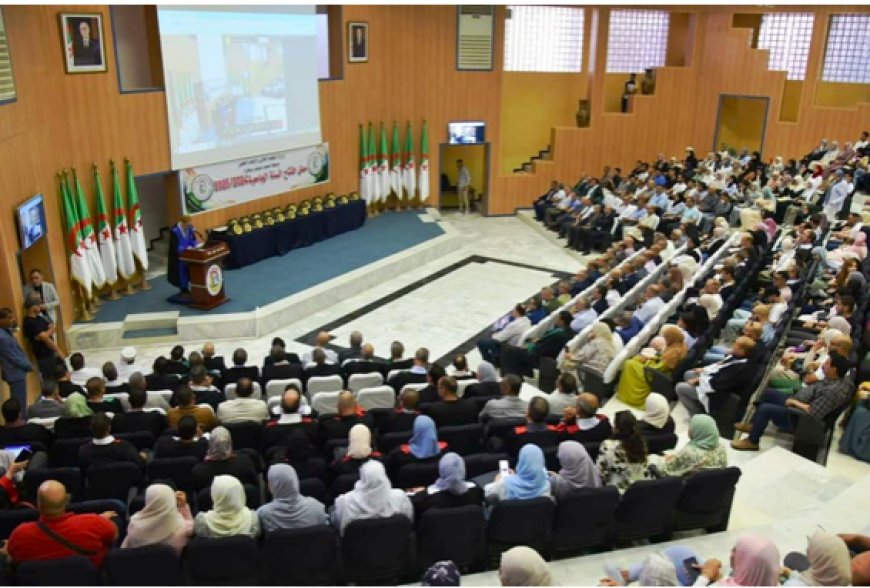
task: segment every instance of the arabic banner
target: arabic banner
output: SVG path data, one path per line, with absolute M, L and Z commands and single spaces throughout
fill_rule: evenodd
M 328 142 L 315 146 L 216 164 L 179 170 L 179 178 L 181 183 L 182 207 L 186 214 L 193 214 L 238 204 L 322 183 L 329 182 L 329 153 Z

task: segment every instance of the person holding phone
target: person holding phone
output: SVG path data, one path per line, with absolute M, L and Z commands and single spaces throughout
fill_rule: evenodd
M 0 506 L 14 507 L 19 504 L 22 498 L 22 492 L 21 485 L 23 481 L 23 473 L 26 469 L 33 454 L 29 446 L 10 447 L 0 450 L 0 467 L 6 471 L 0 478 L 0 496 Z M 43 466 L 47 465 L 47 461 L 43 453 L 41 461 Z

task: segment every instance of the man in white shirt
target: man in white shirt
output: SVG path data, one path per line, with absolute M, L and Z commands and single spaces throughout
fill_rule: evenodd
M 122 383 L 126 383 L 131 375 L 135 372 L 140 372 L 143 370 L 135 364 L 137 353 L 136 347 L 128 346 L 121 350 L 120 360 L 116 367 L 118 375 L 118 381 Z
M 494 365 L 498 365 L 499 352 L 502 344 L 506 343 L 513 346 L 519 346 L 522 335 L 531 327 L 531 323 L 528 317 L 526 317 L 526 308 L 521 304 L 516 304 L 511 313 L 513 319 L 501 329 L 493 333 L 491 339 L 482 339 L 478 341 L 477 346 L 484 360 L 488 361 Z
M 470 211 L 469 204 L 469 188 L 471 184 L 471 179 L 470 172 L 464 164 L 463 160 L 457 160 L 458 173 L 457 180 L 457 192 L 459 200 L 459 209 L 461 214 L 466 214 Z
M 248 378 L 242 378 L 237 382 L 235 399 L 222 402 L 218 405 L 217 418 L 223 424 L 246 422 L 262 422 L 268 419 L 267 405 L 264 401 L 253 398 L 253 382 Z
M 645 325 L 666 305 L 660 296 L 662 289 L 660 285 L 651 285 L 646 290 L 643 297 L 645 301 L 635 310 L 635 317 L 639 319 Z
M 87 380 L 93 377 L 102 377 L 101 369 L 85 367 L 85 359 L 83 354 L 76 352 L 71 355 L 69 359 L 71 369 L 70 376 L 70 380 L 75 384 L 82 386 L 86 385 Z
M 570 325 L 571 329 L 577 334 L 586 327 L 594 322 L 598 316 L 596 311 L 592 308 L 587 298 L 581 297 L 575 304 L 572 310 L 573 319 Z
M 327 331 L 322 331 L 317 334 L 315 341 L 315 346 L 304 354 L 302 361 L 303 365 L 307 365 L 313 362 L 312 355 L 315 348 L 322 348 L 326 355 L 328 361 L 332 363 L 338 363 L 338 354 L 334 351 L 326 348 L 326 345 L 331 341 L 332 337 Z
M 842 169 L 835 171 L 837 179 L 828 191 L 823 204 L 823 211 L 829 223 L 835 222 L 839 214 L 842 209 L 848 195 L 851 191 L 852 187 Z

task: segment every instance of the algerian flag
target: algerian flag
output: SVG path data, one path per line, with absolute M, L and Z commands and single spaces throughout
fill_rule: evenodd
M 419 190 L 421 203 L 426 201 L 429 196 L 429 170 L 428 147 L 428 130 L 426 121 L 424 121 L 421 139 L 421 157 L 419 175 Z
M 70 271 L 72 280 L 79 283 L 84 289 L 89 300 L 91 296 L 92 279 L 89 265 L 87 261 L 81 228 L 79 223 L 75 204 L 65 175 L 58 174 L 60 193 L 66 225 L 66 237 L 67 245 L 70 251 Z
M 108 284 L 113 286 L 117 281 L 118 275 L 116 254 L 107 210 L 99 172 L 95 164 L 94 169 L 95 197 L 97 209 L 97 236 L 99 244 L 99 251 Z
M 97 288 L 103 287 L 106 283 L 106 277 L 98 249 L 97 241 L 86 199 L 81 185 L 75 170 L 73 170 L 73 179 L 75 187 L 76 197 L 76 206 L 78 218 L 82 231 L 83 241 L 86 251 L 86 257 L 91 273 L 92 284 Z
M 392 136 L 392 163 L 390 173 L 390 182 L 392 191 L 401 202 L 403 192 L 402 187 L 402 155 L 401 151 L 398 124 L 394 121 Z
M 386 201 L 391 189 L 390 182 L 390 177 L 388 159 L 388 147 L 386 131 L 382 121 L 380 132 L 380 146 L 378 168 L 379 195 L 381 201 Z
M 139 262 L 143 272 L 147 271 L 149 265 L 147 248 L 144 233 L 144 229 L 141 219 L 141 209 L 131 163 L 125 159 L 126 166 L 127 186 L 127 194 L 129 205 L 129 217 L 130 221 L 129 226 L 131 241 L 133 255 Z
M 365 201 L 367 205 L 370 203 L 368 191 L 368 186 L 367 177 L 368 173 L 367 150 L 366 133 L 364 125 L 360 124 L 359 127 L 360 132 L 359 151 L 359 189 L 360 197 Z
M 409 120 L 407 125 L 405 139 L 404 159 L 405 161 L 403 172 L 403 184 L 409 201 L 414 198 L 416 190 L 416 173 L 415 162 L 413 152 L 412 126 Z
M 380 199 L 380 186 L 377 180 L 376 142 L 375 131 L 371 123 L 369 123 L 367 135 L 368 142 L 367 147 L 367 166 L 368 172 L 367 181 L 370 203 L 377 203 Z
M 117 258 L 118 274 L 127 281 L 134 275 L 136 271 L 127 221 L 127 216 L 122 195 L 116 166 L 111 162 L 113 181 L 113 217 L 114 229 L 113 233 Z

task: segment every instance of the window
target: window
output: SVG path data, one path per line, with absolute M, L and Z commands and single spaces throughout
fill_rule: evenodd
M 787 80 L 801 80 L 805 79 L 814 18 L 813 13 L 774 13 L 762 15 L 757 48 L 769 50 L 769 57 L 768 68 L 772 70 L 782 70 L 787 72 Z
M 822 76 L 822 81 L 833 82 L 858 83 L 870 83 L 870 19 L 870 15 L 849 14 L 832 16 L 829 29 Z
M 509 16 L 505 24 L 505 46 L 504 71 L 549 72 L 581 72 L 582 66 L 584 12 L 583 8 L 544 6 L 508 6 Z
M 664 11 L 640 10 L 612 10 L 610 17 L 606 72 L 611 73 L 630 73 L 641 72 L 648 68 L 663 67 L 665 63 L 668 37 L 669 13 Z

